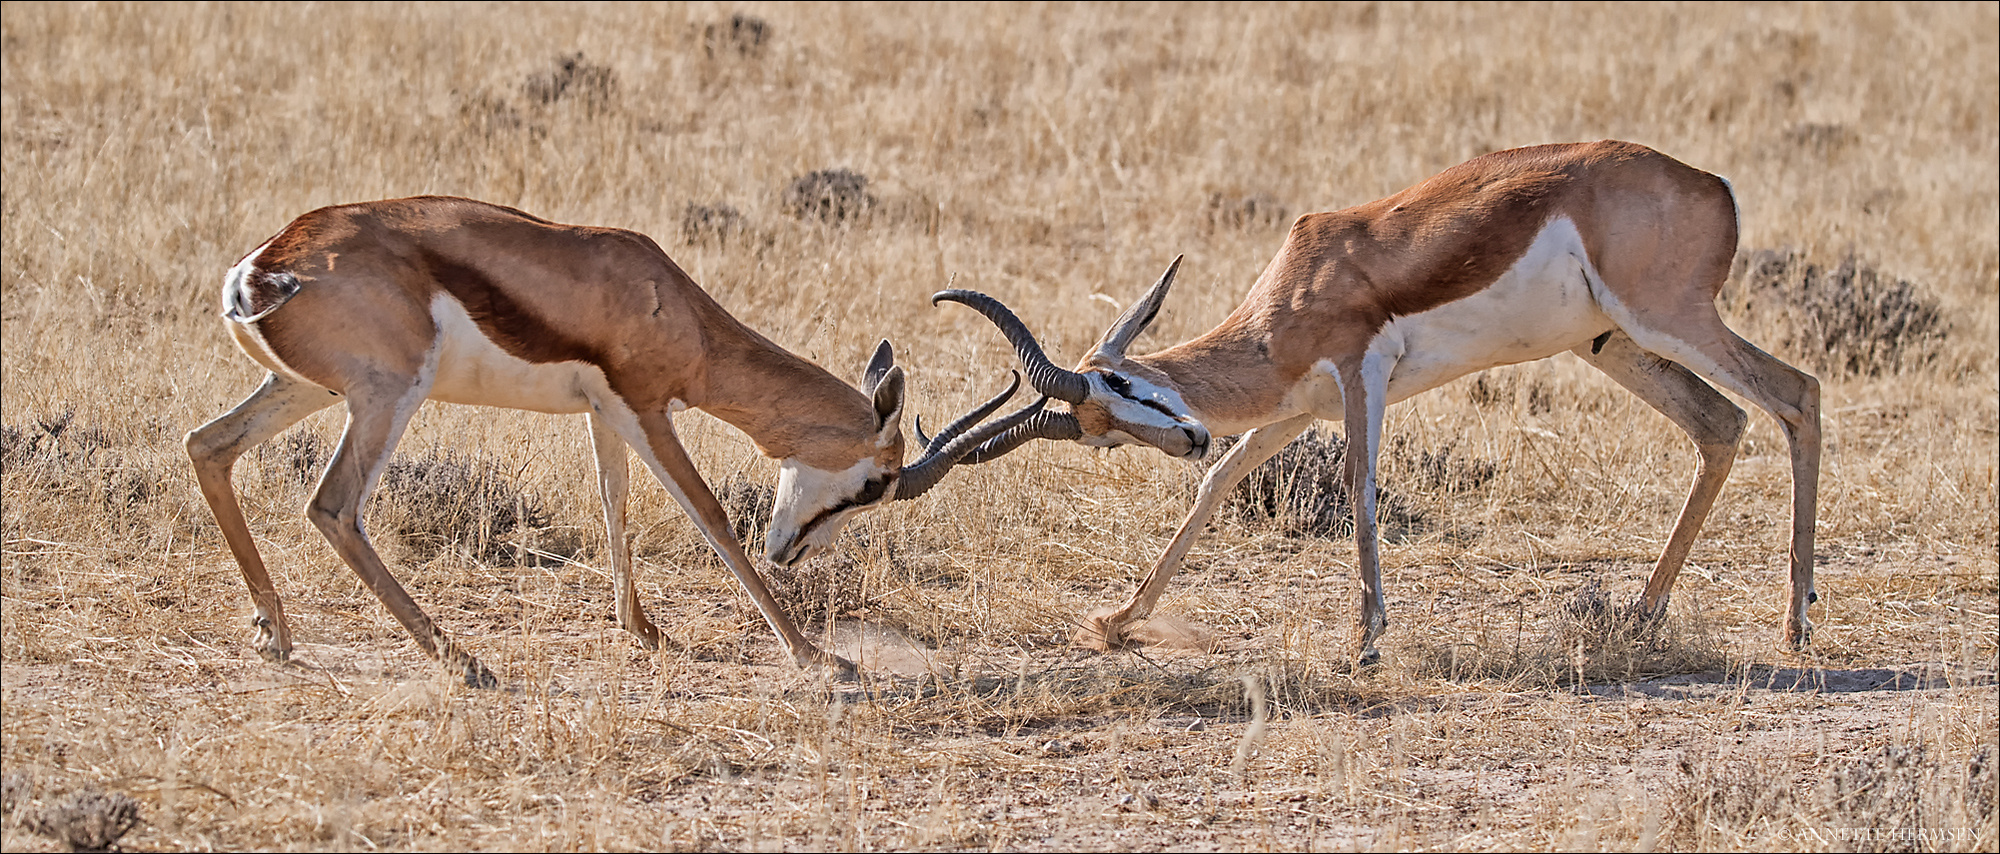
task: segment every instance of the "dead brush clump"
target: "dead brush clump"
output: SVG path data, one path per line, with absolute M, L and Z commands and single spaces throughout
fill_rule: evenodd
M 724 203 L 705 205 L 689 203 L 684 209 L 681 221 L 681 225 L 684 242 L 690 245 L 708 245 L 725 246 L 745 233 L 744 216 L 734 207 Z
M 73 408 L 57 415 L 34 417 L 30 423 L 0 427 L 0 474 L 7 476 L 10 491 L 20 489 L 37 496 L 37 503 L 87 504 L 113 523 L 139 525 L 146 515 L 137 511 L 150 509 L 164 497 L 167 473 L 159 464 L 104 430 L 76 423 Z M 23 509 L 17 503 L 10 511 Z M 10 524 L 15 513 L 9 512 Z
M 586 62 L 583 53 L 579 52 L 557 57 L 551 70 L 530 75 L 522 85 L 522 94 L 530 103 L 549 108 L 563 101 L 577 105 L 589 113 L 602 112 L 612 107 L 617 91 L 617 77 L 613 68 Z
M 415 457 L 398 455 L 385 467 L 367 508 L 371 529 L 392 532 L 414 561 L 428 561 L 448 553 L 461 552 L 487 565 L 513 565 L 524 558 L 516 539 L 552 525 L 552 515 L 541 497 L 518 486 L 513 478 L 483 456 L 437 448 Z M 332 441 L 320 434 L 304 430 L 289 433 L 256 449 L 258 465 L 294 501 L 305 502 L 334 450 Z
M 142 822 L 142 807 L 139 801 L 124 793 L 101 791 L 93 787 L 86 787 L 38 808 L 16 803 L 10 812 L 18 812 L 20 826 L 32 833 L 55 840 L 71 851 L 109 851 Z
M 1266 193 L 1232 194 L 1213 192 L 1208 196 L 1204 208 L 1204 219 L 1210 230 L 1255 230 L 1276 228 L 1290 222 L 1290 210 L 1274 196 Z
M 854 613 L 869 606 L 867 567 L 855 557 L 857 550 L 866 552 L 870 538 L 865 530 L 854 529 L 842 534 L 831 550 L 790 567 L 757 561 L 766 575 L 773 594 L 794 622 L 809 624 Z M 721 481 L 715 492 L 740 543 L 753 556 L 759 553 L 775 504 L 775 488 L 737 473 Z
M 530 73 L 518 86 L 519 101 L 487 90 L 459 93 L 459 118 L 464 127 L 478 136 L 491 137 L 522 131 L 536 138 L 546 137 L 550 126 L 550 114 L 559 109 L 573 108 L 591 117 L 608 115 L 615 111 L 618 91 L 617 75 L 611 67 L 587 62 L 581 51 L 558 56 L 548 71 Z
M 1664 850 L 1704 851 L 1750 849 L 1780 850 L 1790 848 L 1804 826 L 1809 805 L 1795 789 L 1790 768 L 1763 757 L 1727 757 L 1682 753 L 1675 757 L 1674 767 L 1677 773 L 1668 791 L 1666 815 L 1660 832 Z
M 773 28 L 765 19 L 742 13 L 731 14 L 727 21 L 707 24 L 703 28 L 701 41 L 706 56 L 710 58 L 732 55 L 748 59 L 761 58 L 773 33 Z
M 1738 255 L 1732 277 L 1736 287 L 1738 307 L 1756 327 L 1775 333 L 1773 343 L 1823 377 L 1876 376 L 1919 368 L 1935 360 L 1948 327 L 1937 301 L 1924 295 L 1922 287 L 1861 264 L 1851 252 L 1832 266 L 1808 261 L 1800 251 L 1767 249 Z
M 869 180 L 865 175 L 844 168 L 814 171 L 798 177 L 788 184 L 781 196 L 781 208 L 786 214 L 798 219 L 833 225 L 847 223 L 860 219 L 877 205 L 878 200 L 866 191 Z
M 1288 537 L 1342 538 L 1353 534 L 1353 496 L 1346 472 L 1346 441 L 1336 433 L 1315 428 L 1307 431 L 1253 471 L 1236 487 L 1225 506 L 1225 515 L 1246 527 L 1273 530 Z M 1414 447 L 1406 438 L 1398 437 L 1390 442 L 1379 470 L 1392 468 L 1415 475 L 1414 488 L 1427 493 L 1454 493 L 1475 490 L 1490 481 L 1498 471 L 1493 462 L 1466 457 L 1451 446 L 1436 450 Z M 1386 539 L 1396 540 L 1424 530 L 1429 520 L 1417 504 L 1403 495 L 1378 487 L 1377 518 Z M 1234 440 L 1219 440 L 1211 456 L 1225 452 Z
M 1995 817 L 1995 748 L 1989 743 L 1975 751 L 1962 763 L 1936 758 L 1923 742 L 1886 743 L 1843 762 L 1819 785 L 1818 814 L 1837 848 L 1860 852 L 1980 850 L 1979 838 L 1992 840 Z
M 1512 638 L 1487 630 L 1475 642 L 1428 644 L 1418 641 L 1411 667 L 1414 676 L 1455 681 L 1494 679 L 1541 687 L 1565 687 L 1722 670 L 1729 666 L 1720 632 L 1698 616 L 1646 615 L 1633 603 L 1617 604 L 1594 578 L 1562 605 L 1541 634 L 1530 636 L 1520 631 Z

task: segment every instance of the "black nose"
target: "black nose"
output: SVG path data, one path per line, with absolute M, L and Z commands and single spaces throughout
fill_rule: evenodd
M 1184 433 L 1188 439 L 1190 447 L 1187 459 L 1199 459 L 1206 456 L 1210 445 L 1210 438 L 1206 431 L 1196 428 L 1183 428 Z

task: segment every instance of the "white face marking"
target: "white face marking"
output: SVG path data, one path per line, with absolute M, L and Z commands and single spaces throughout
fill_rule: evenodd
M 1600 278 L 1590 263 L 1580 235 L 1571 220 L 1561 216 L 1550 221 L 1516 262 L 1489 286 L 1463 299 L 1420 313 L 1391 319 L 1370 343 L 1369 351 L 1395 355 L 1384 404 L 1393 404 L 1472 372 L 1500 365 L 1537 360 L 1574 348 L 1615 327 L 1613 320 L 1598 304 L 1596 283 Z
M 780 477 L 766 544 L 767 557 L 774 563 L 790 565 L 827 548 L 847 520 L 860 511 L 892 499 L 893 489 L 883 489 L 870 504 L 853 503 L 871 479 L 884 478 L 888 473 L 871 458 L 862 460 L 844 470 L 828 472 L 788 458 L 780 462 Z
M 431 313 L 437 325 L 442 353 L 431 397 L 440 401 L 520 409 L 548 413 L 572 413 L 589 411 L 591 396 L 606 397 L 611 392 L 600 368 L 583 362 L 531 363 L 507 353 L 485 335 L 458 301 L 442 292 L 432 300 Z
M 1105 406 L 1114 427 L 1102 436 L 1085 436 L 1081 443 L 1102 447 L 1114 447 L 1121 444 L 1146 444 L 1176 456 L 1205 451 L 1210 432 L 1192 413 L 1177 390 L 1122 371 L 1091 370 L 1082 373 L 1089 384 L 1089 398 Z M 1199 442 L 1188 439 L 1190 432 L 1199 437 Z

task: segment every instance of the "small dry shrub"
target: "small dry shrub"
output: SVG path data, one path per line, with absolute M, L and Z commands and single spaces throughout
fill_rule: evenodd
M 1272 528 L 1287 536 L 1337 538 L 1353 534 L 1353 495 L 1346 474 L 1346 442 L 1341 435 L 1315 428 L 1300 435 L 1274 456 L 1257 467 L 1236 487 L 1225 507 L 1226 515 L 1249 528 Z M 1389 444 L 1377 471 L 1391 467 L 1414 476 L 1413 487 L 1431 493 L 1454 493 L 1480 488 L 1494 477 L 1498 469 L 1492 462 L 1466 457 L 1451 446 L 1436 450 L 1417 448 L 1400 436 Z M 1424 513 L 1410 500 L 1378 486 L 1377 515 L 1380 526 L 1391 539 L 1421 530 L 1427 521 Z M 1228 450 L 1234 439 L 1219 440 L 1212 455 Z
M 875 207 L 878 200 L 867 192 L 868 178 L 847 168 L 815 171 L 795 178 L 782 193 L 781 207 L 787 214 L 802 220 L 815 220 L 830 224 L 845 223 L 859 218 Z
M 1254 193 L 1240 196 L 1216 192 L 1210 194 L 1205 205 L 1206 220 L 1211 229 L 1237 229 L 1244 230 L 1272 228 L 1288 224 L 1290 215 L 1288 208 L 1273 196 L 1263 193 Z
M 0 776 L 0 820 L 11 820 L 15 818 L 17 811 L 26 805 L 33 797 L 34 785 L 33 778 L 25 772 L 8 772 Z
M 1784 134 L 1786 141 L 1819 155 L 1831 154 L 1845 149 L 1861 141 L 1861 135 L 1841 123 L 1829 123 L 1802 122 L 1789 127 Z
M 111 433 L 90 426 L 74 424 L 75 410 L 68 410 L 58 415 L 35 417 L 32 423 L 0 427 L 0 471 L 13 481 L 10 486 L 27 489 L 39 497 L 71 506 L 92 505 L 102 511 L 103 517 L 126 530 L 149 522 L 143 510 L 151 508 L 164 496 L 167 473 L 146 455 L 132 453 L 134 447 L 119 442 Z
M 1517 398 L 1526 398 L 1521 402 L 1529 415 L 1545 415 L 1555 409 L 1554 393 L 1547 383 L 1537 380 L 1529 380 L 1524 383 L 1511 376 L 1505 376 L 1482 370 L 1466 387 L 1468 399 L 1476 406 L 1485 409 L 1514 405 Z
M 1669 788 L 1667 814 L 1660 841 L 1666 850 L 1733 850 L 1763 842 L 1792 841 L 1807 807 L 1795 790 L 1786 769 L 1773 769 L 1767 762 L 1741 757 L 1695 756 L 1682 753 L 1674 758 L 1679 774 Z
M 550 107 L 562 102 L 576 104 L 593 113 L 604 111 L 612 105 L 617 91 L 616 73 L 610 67 L 587 62 L 580 51 L 557 57 L 551 70 L 530 75 L 522 85 L 522 92 L 527 101 L 543 107 Z
M 616 100 L 617 78 L 613 68 L 586 62 L 581 51 L 556 57 L 551 70 L 529 74 L 519 86 L 521 107 L 507 97 L 486 91 L 457 92 L 459 118 L 463 127 L 474 135 L 486 137 L 522 132 L 536 138 L 545 137 L 549 128 L 548 114 L 555 109 L 575 107 L 592 116 L 610 113 Z
M 689 204 L 685 207 L 681 221 L 684 242 L 690 245 L 708 243 L 718 245 L 725 245 L 743 234 L 745 228 L 743 216 L 735 207 L 722 203 L 710 205 Z
M 141 818 L 141 806 L 138 801 L 122 793 L 105 793 L 89 787 L 69 795 L 24 817 L 23 826 L 33 833 L 53 839 L 65 845 L 72 851 L 107 851 L 138 825 Z
M 1914 831 L 1923 826 L 1926 770 L 1936 771 L 1934 763 L 1928 762 L 1923 744 L 1889 744 L 1884 745 L 1855 758 L 1829 776 L 1821 787 L 1822 807 L 1830 824 L 1837 828 L 1868 828 L 1871 832 L 1860 838 L 1844 840 L 1855 852 L 1920 851 Z
M 1921 367 L 1934 360 L 1946 331 L 1946 321 L 1937 303 L 1919 285 L 1889 276 L 1858 262 L 1851 253 L 1831 267 L 1807 261 L 1799 251 L 1765 249 L 1738 256 L 1734 274 L 1742 310 L 1754 325 L 1777 334 L 1774 343 L 1822 377 L 1875 376 Z
M 790 567 L 767 564 L 772 593 L 793 620 L 801 624 L 815 624 L 830 618 L 842 618 L 866 609 L 870 604 L 866 567 L 845 549 L 841 548 L 818 555 Z
M 551 516 L 540 496 L 519 487 L 507 473 L 480 456 L 440 448 L 415 457 L 397 456 L 385 467 L 368 506 L 371 528 L 393 532 L 417 561 L 427 561 L 461 548 L 476 560 L 492 565 L 511 565 L 519 556 L 508 536 L 551 526 Z M 259 447 L 257 453 L 265 472 L 275 472 L 281 484 L 304 495 L 312 490 L 334 449 L 332 442 L 320 434 L 297 430 Z
M 753 59 L 762 57 L 767 41 L 772 37 L 772 27 L 763 18 L 741 13 L 731 14 L 728 21 L 708 24 L 703 28 L 702 41 L 704 51 L 708 57 L 733 55 Z
M 865 551 L 876 538 L 866 531 L 855 530 L 843 535 L 830 550 L 791 567 L 759 562 L 767 574 L 773 594 L 795 622 L 812 623 L 831 617 L 841 617 L 868 607 L 865 565 L 853 556 L 857 548 Z M 723 480 L 714 492 L 731 520 L 732 529 L 749 554 L 758 555 L 774 508 L 776 489 L 738 473 Z
M 764 539 L 775 504 L 776 490 L 771 485 L 753 480 L 740 473 L 733 473 L 721 482 L 714 493 L 730 520 L 733 532 L 747 548 L 753 549 Z

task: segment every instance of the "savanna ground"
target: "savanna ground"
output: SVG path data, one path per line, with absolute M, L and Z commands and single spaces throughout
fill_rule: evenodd
M 1996 846 L 1996 361 L 2000 361 L 2000 19 L 1993 4 L 573 5 L 7 3 L 3 13 L 4 568 L 0 570 L 6 850 L 119 845 L 136 849 L 1602 849 L 1993 850 Z M 653 236 L 730 310 L 777 341 L 853 379 L 879 337 L 896 342 L 916 413 L 941 419 L 1002 383 L 1011 355 L 983 319 L 926 297 L 950 281 L 1008 299 L 1070 360 L 1177 254 L 1187 254 L 1175 294 L 1140 348 L 1184 340 L 1227 314 L 1300 213 L 1364 203 L 1498 147 L 1610 137 L 1639 141 L 1732 180 L 1743 212 L 1742 272 L 1723 293 L 1725 315 L 1745 336 L 1823 380 L 1825 425 L 1815 642 L 1800 654 L 1778 646 L 1789 484 L 1782 437 L 1761 411 L 1658 634 L 1635 636 L 1617 615 L 1641 584 L 1692 476 L 1693 449 L 1665 420 L 1569 356 L 1472 376 L 1391 410 L 1385 464 L 1386 664 L 1358 674 L 1348 665 L 1357 587 L 1328 472 L 1340 443 L 1316 433 L 1215 523 L 1161 608 L 1148 649 L 1100 656 L 1067 646 L 1076 615 L 1127 594 L 1175 528 L 1200 470 L 1145 449 L 1028 448 L 852 525 L 838 552 L 776 579 L 790 609 L 867 671 L 857 686 L 796 669 L 664 490 L 640 480 L 633 514 L 645 602 L 682 650 L 647 655 L 615 625 L 582 419 L 435 406 L 420 413 L 371 512 L 371 529 L 418 600 L 503 677 L 501 691 L 471 691 L 444 678 L 297 513 L 341 422 L 336 408 L 243 459 L 235 477 L 294 622 L 296 664 L 273 667 L 249 650 L 248 596 L 187 467 L 180 436 L 237 402 L 260 379 L 215 318 L 221 271 L 296 215 L 325 204 L 426 193 L 472 195 L 560 221 L 629 227 Z M 776 471 L 735 431 L 692 412 L 680 419 L 697 459 L 749 530 Z

